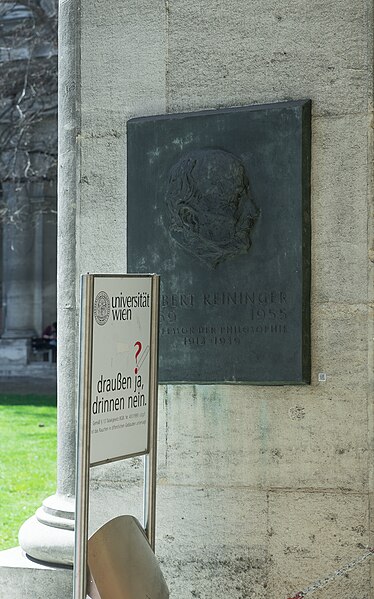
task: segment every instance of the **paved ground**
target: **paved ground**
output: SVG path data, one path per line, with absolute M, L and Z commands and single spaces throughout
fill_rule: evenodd
M 56 393 L 56 380 L 52 378 L 16 377 L 0 377 L 0 394 L 21 394 L 19 395 L 31 394 L 48 395 Z

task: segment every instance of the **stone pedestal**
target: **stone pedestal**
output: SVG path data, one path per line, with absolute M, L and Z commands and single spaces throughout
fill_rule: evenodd
M 74 498 L 64 496 L 58 493 L 44 500 L 42 506 L 37 510 L 36 514 L 25 522 L 22 526 L 19 532 L 19 539 L 20 545 L 27 555 L 35 559 L 45 562 L 69 566 L 73 565 L 74 531 Z
M 29 344 L 26 338 L 3 338 L 0 341 L 0 363 L 2 368 L 7 368 L 12 371 L 14 367 L 26 367 L 28 360 Z
M 60 599 L 72 597 L 72 569 L 61 566 L 60 567 L 37 563 L 29 559 L 19 547 L 12 549 L 0 552 L 0 579 L 2 596 L 11 599 Z

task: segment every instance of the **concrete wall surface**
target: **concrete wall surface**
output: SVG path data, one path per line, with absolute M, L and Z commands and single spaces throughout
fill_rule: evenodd
M 312 98 L 312 384 L 307 386 L 165 386 L 160 389 L 158 520 L 156 549 L 173 599 L 280 599 L 292 596 L 312 582 L 332 572 L 365 552 L 365 547 L 373 543 L 371 528 L 373 389 L 373 318 L 372 125 L 373 74 L 372 0 L 253 0 L 247 3 L 242 0 L 137 0 L 81 0 L 81 65 L 80 197 L 77 206 L 77 275 L 83 272 L 124 272 L 126 267 L 126 123 L 130 117 L 305 98 Z M 92 483 L 91 528 L 119 512 L 139 513 L 141 501 L 141 465 L 138 458 L 125 463 L 95 468 Z M 367 599 L 374 596 L 372 577 L 374 561 L 369 559 L 314 594 L 315 599 Z M 319 382 L 318 373 L 326 373 L 327 381 Z

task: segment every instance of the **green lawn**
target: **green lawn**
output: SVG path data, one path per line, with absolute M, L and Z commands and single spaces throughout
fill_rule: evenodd
M 28 517 L 32 516 L 45 498 L 55 492 L 56 474 L 56 398 L 52 396 L 43 396 L 27 395 L 23 396 L 9 395 L 0 395 L 0 550 L 18 545 L 18 531 L 21 525 Z

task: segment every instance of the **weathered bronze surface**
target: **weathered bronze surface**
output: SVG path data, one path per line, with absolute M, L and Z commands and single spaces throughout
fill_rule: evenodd
M 310 376 L 310 116 L 310 101 L 298 101 L 267 105 L 132 119 L 128 123 L 128 272 L 158 272 L 161 277 L 160 382 L 243 382 L 264 384 L 308 383 Z

